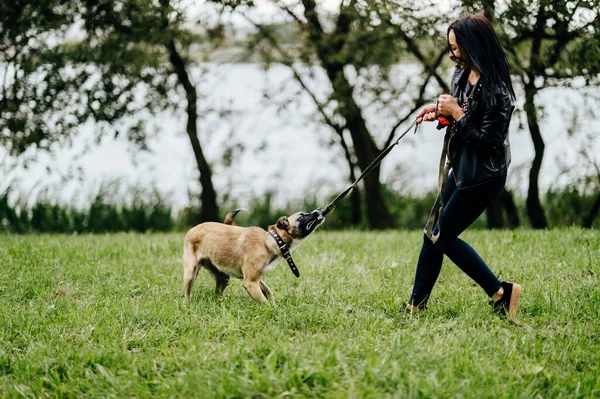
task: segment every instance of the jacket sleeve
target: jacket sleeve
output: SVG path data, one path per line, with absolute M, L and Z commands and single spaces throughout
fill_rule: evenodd
M 488 104 L 482 104 L 478 112 L 482 113 L 480 121 L 477 125 L 473 122 L 475 118 L 468 114 L 460 119 L 458 132 L 462 140 L 469 145 L 474 146 L 477 150 L 487 152 L 493 152 L 502 149 L 504 140 L 507 133 L 507 128 L 511 118 L 513 109 L 514 109 L 510 95 L 506 89 L 497 87 L 494 92 L 495 104 L 492 106 Z

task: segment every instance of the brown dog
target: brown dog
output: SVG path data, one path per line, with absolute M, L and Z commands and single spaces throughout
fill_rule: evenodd
M 266 302 L 268 297 L 271 303 L 275 305 L 271 289 L 261 280 L 264 274 L 272 270 L 281 258 L 281 252 L 280 248 L 270 233 L 259 227 L 241 227 L 231 225 L 233 218 L 237 212 L 233 216 L 229 214 L 226 218 L 228 224 L 212 222 L 206 222 L 198 225 L 187 232 L 184 242 L 183 258 L 185 299 L 189 300 L 194 282 L 197 276 L 200 266 L 206 268 L 214 277 L 216 281 L 216 293 L 221 295 L 227 286 L 230 277 L 243 278 L 243 286 L 253 299 L 260 303 Z M 275 225 L 269 226 L 269 230 L 276 232 L 290 250 L 294 249 L 325 220 L 320 209 L 309 213 L 305 212 L 298 212 L 288 217 L 282 216 Z

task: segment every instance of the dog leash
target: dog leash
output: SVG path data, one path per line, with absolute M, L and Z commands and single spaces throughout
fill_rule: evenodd
M 359 181 L 363 179 L 367 175 L 390 153 L 394 146 L 398 145 L 399 141 L 414 127 L 414 135 L 417 132 L 419 125 L 416 118 L 407 129 L 395 142 L 389 145 L 386 149 L 382 151 L 376 159 L 372 161 L 352 185 L 339 195 L 330 203 L 322 214 L 324 216 L 333 210 L 341 200 L 345 198 L 350 191 L 355 188 Z M 287 247 L 280 235 L 273 229 L 269 229 L 269 233 L 273 238 L 277 244 L 281 252 L 281 254 L 287 262 L 291 270 L 296 277 L 300 277 L 299 271 L 292 258 L 291 252 Z
M 354 189 L 360 180 L 361 180 L 367 175 L 390 153 L 394 146 L 398 145 L 399 141 L 414 127 L 414 135 L 417 131 L 420 124 L 421 123 L 417 123 L 417 119 L 415 119 L 404 133 L 393 143 L 380 153 L 380 154 L 362 173 L 351 186 L 350 186 L 344 191 L 335 198 L 325 209 L 322 214 L 324 216 L 336 208 L 337 204 L 348 195 L 348 193 Z
M 280 235 L 273 229 L 269 229 L 269 234 L 273 237 L 280 249 L 282 255 L 285 259 L 294 275 L 299 278 L 300 276 L 299 271 L 292 258 L 291 252 L 287 247 Z

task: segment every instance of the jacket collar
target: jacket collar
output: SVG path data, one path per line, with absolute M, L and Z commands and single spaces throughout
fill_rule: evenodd
M 461 87 L 463 87 L 469 75 L 471 70 L 468 68 L 463 69 L 456 65 L 456 69 L 453 75 L 451 85 L 451 89 L 450 93 L 453 97 L 458 98 Z M 470 92 L 469 99 L 473 98 L 475 94 L 481 90 L 480 87 L 482 83 L 480 78 L 477 83 L 475 88 Z
M 470 73 L 470 70 L 466 69 L 462 69 L 458 64 L 455 68 L 452 79 L 451 84 L 450 93 L 453 97 L 457 96 L 462 83 L 467 76 L 468 78 L 468 73 Z

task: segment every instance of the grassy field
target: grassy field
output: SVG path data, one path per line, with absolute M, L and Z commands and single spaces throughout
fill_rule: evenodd
M 410 293 L 421 239 L 420 232 L 318 232 L 294 253 L 302 277 L 295 278 L 284 261 L 265 280 L 275 292 L 278 308 L 256 305 L 245 292 L 239 280 L 233 280 L 221 298 L 213 295 L 214 281 L 201 270 L 189 308 L 182 305 L 181 234 L 132 234 L 69 236 L 50 235 L 2 236 L 0 243 L 0 397 L 231 397 L 432 398 L 600 398 L 600 234 L 596 231 L 572 229 L 552 231 L 470 231 L 464 235 L 501 278 L 521 283 L 524 289 L 519 315 L 513 323 L 492 314 L 484 293 L 447 259 L 426 314 L 416 316 L 397 312 Z

